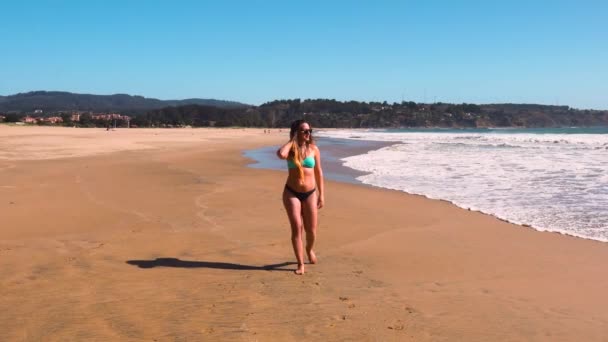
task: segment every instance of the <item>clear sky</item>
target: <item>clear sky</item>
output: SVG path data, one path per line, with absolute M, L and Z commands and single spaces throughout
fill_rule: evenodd
M 509 1 L 381 1 L 324 1 L 266 0 L 164 1 L 140 0 L 18 1 L 0 0 L 0 95 L 37 90 L 55 90 L 100 94 L 125 93 L 163 99 L 212 98 L 258 104 L 276 99 L 297 98 L 333 98 L 338 100 L 443 102 L 494 103 L 535 103 L 568 105 L 578 108 L 608 109 L 608 1 L 513 0 Z

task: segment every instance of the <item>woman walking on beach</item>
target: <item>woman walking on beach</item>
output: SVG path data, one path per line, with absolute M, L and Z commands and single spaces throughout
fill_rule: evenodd
M 306 251 L 310 263 L 315 264 L 317 259 L 313 249 L 316 237 L 317 223 L 317 211 L 324 206 L 324 185 L 319 148 L 314 143 L 310 126 L 305 120 L 297 120 L 292 123 L 290 133 L 290 140 L 277 150 L 277 156 L 281 159 L 287 159 L 288 176 L 283 193 L 283 201 L 291 226 L 291 239 L 298 266 L 295 273 L 300 275 L 305 273 L 302 237 L 302 230 L 306 232 Z

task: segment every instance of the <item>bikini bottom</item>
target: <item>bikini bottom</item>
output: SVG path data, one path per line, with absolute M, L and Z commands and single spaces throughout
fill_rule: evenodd
M 304 201 L 311 195 L 316 191 L 316 188 L 306 192 L 299 192 L 294 190 L 287 185 L 285 185 L 285 189 L 289 191 L 291 193 L 302 202 Z

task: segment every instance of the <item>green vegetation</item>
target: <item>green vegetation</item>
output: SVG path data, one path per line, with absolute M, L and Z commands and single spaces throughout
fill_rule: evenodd
M 255 127 L 288 127 L 293 120 L 305 117 L 314 127 L 353 128 L 412 127 L 550 127 L 595 126 L 608 125 L 608 111 L 578 110 L 564 106 L 556 106 L 517 104 L 491 104 L 487 105 L 438 103 L 426 104 L 407 102 L 389 104 L 385 102 L 359 102 L 355 101 L 343 102 L 325 99 L 307 100 L 294 99 L 273 101 L 257 107 L 239 108 L 222 108 L 194 105 L 171 107 L 149 111 L 134 117 L 131 123 L 141 127 L 215 126 L 220 127 L 232 126 Z
M 104 95 L 80 94 L 67 92 L 49 91 L 32 91 L 34 92 L 21 93 L 8 96 L 0 96 L 0 112 L 32 112 L 36 110 L 43 110 L 44 112 L 71 111 L 114 112 L 119 112 L 126 115 L 140 113 L 148 110 L 161 108 L 169 106 L 175 106 L 191 104 L 207 105 L 230 108 L 243 107 L 248 106 L 237 102 L 208 99 L 162 100 L 124 94 Z
M 257 106 L 225 106 L 193 104 L 166 106 L 156 109 L 116 111 L 113 112 L 131 116 L 130 127 L 181 127 L 185 126 L 202 127 L 226 127 L 230 126 L 251 127 L 288 127 L 294 119 L 306 118 L 314 127 L 343 128 L 440 127 L 535 127 L 608 126 L 608 111 L 574 109 L 567 106 L 552 106 L 532 104 L 485 104 L 487 105 L 437 103 L 429 104 L 410 102 L 392 103 L 347 101 L 343 102 L 330 99 L 294 99 L 273 101 Z M 52 111 L 43 110 L 25 111 L 0 111 L 0 115 L 5 115 L 4 122 L 17 122 L 27 115 L 38 117 L 60 116 L 64 120 L 60 125 L 87 127 L 106 127 L 110 125 L 118 127 L 127 127 L 129 123 L 125 120 L 94 119 L 94 114 L 101 114 L 92 110 L 84 111 L 77 111 L 68 107 Z M 80 113 L 80 120 L 72 122 L 73 113 Z M 49 92 L 33 92 L 39 96 L 51 96 Z M 34 105 L 25 103 L 25 107 L 38 108 Z M 0 103 L 5 103 L 8 97 L 4 97 Z
M 15 113 L 10 113 L 6 115 L 4 119 L 4 122 L 11 123 L 19 122 L 22 117 L 23 116 Z

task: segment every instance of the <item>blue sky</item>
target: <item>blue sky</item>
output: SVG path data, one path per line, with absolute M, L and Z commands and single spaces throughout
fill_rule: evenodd
M 608 109 L 608 1 L 602 1 L 368 1 L 219 1 L 100 1 L 6 1 L 0 2 L 0 95 L 37 90 L 56 90 L 100 94 L 126 93 L 165 99 L 179 99 L 195 97 L 233 100 L 253 104 L 284 98 L 333 98 L 338 100 L 443 102 L 494 103 L 500 102 L 558 104 L 582 108 Z

